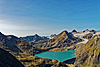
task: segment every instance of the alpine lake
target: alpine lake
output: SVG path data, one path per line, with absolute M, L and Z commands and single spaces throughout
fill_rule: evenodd
M 34 55 L 42 58 L 45 58 L 54 59 L 62 62 L 66 60 L 68 60 L 76 57 L 74 55 L 75 50 L 69 50 L 65 51 L 50 51 L 44 52 L 37 54 Z

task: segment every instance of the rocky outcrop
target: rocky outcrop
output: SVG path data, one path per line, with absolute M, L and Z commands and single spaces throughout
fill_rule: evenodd
M 0 67 L 23 67 L 25 66 L 20 63 L 22 62 L 20 62 L 13 56 L 8 52 L 0 48 Z

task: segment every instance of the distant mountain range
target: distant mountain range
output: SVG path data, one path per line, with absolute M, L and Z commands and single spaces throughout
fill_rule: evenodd
M 96 35 L 100 34 L 100 31 L 90 30 L 86 29 L 86 30 L 82 32 L 78 32 L 75 30 L 74 30 L 70 33 L 69 33 L 66 31 L 64 31 L 57 35 L 55 34 L 53 34 L 49 36 L 40 36 L 36 34 L 34 36 L 30 36 L 22 37 L 19 38 L 13 35 L 5 35 L 0 32 L 0 47 L 8 51 L 12 51 L 17 52 L 19 51 L 19 45 L 20 47 L 21 52 L 25 52 L 29 51 L 32 47 L 32 45 L 35 45 L 33 46 L 37 48 L 41 49 L 39 48 L 46 49 L 53 49 L 51 48 L 56 49 L 60 49 L 58 48 L 63 49 L 61 48 L 66 49 L 66 47 L 69 47 L 75 45 L 73 44 L 81 43 L 85 43 L 95 35 Z
M 42 37 L 36 34 L 33 36 L 20 37 L 20 39 L 25 40 L 28 42 L 37 42 L 41 40 L 48 40 L 50 39 L 46 37 Z
M 40 36 L 36 34 L 32 36 L 20 37 L 20 39 L 25 40 L 31 44 L 32 45 L 33 45 L 38 42 L 39 43 L 49 42 L 47 41 L 51 39 L 55 36 L 57 35 L 55 34 L 53 34 L 49 36 Z

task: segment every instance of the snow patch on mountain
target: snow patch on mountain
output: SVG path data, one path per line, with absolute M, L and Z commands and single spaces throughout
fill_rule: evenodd
M 55 37 L 56 35 L 57 34 L 52 34 L 49 36 L 46 37 L 50 39 L 51 39 Z
M 73 33 L 72 33 L 74 36 L 79 38 L 83 40 L 83 41 L 76 44 L 84 44 L 90 39 L 83 38 L 84 35 L 85 37 L 85 35 L 90 33 L 94 35 L 92 37 L 95 35 L 99 35 L 100 33 L 100 32 L 95 32 L 97 33 L 87 31 L 85 32 Z

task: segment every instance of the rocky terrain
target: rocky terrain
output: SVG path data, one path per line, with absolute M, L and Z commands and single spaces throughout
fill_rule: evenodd
M 13 56 L 8 52 L 0 48 L 0 67 L 24 67 L 24 65 L 22 65 L 20 61 L 19 61 Z
M 65 63 L 55 60 L 46 58 L 42 58 L 35 56 L 31 56 L 30 54 L 28 55 L 24 53 L 20 53 L 20 57 L 17 56 L 16 53 L 12 55 L 14 56 L 26 67 L 61 67 L 59 66 L 64 67 L 68 67 Z
M 100 35 L 96 35 L 85 44 L 84 45 L 80 45 L 80 47 L 78 47 L 75 53 L 76 59 L 75 63 L 74 63 L 77 67 L 78 65 L 78 64 L 82 67 L 100 67 Z
M 52 49 L 55 50 L 53 49 L 58 50 L 63 49 L 61 50 L 67 49 L 65 48 L 76 44 L 77 43 L 82 41 L 82 39 L 78 38 L 73 36 L 73 34 L 66 32 L 68 31 L 64 31 L 62 32 L 54 37 L 55 38 L 51 39 L 46 43 L 40 43 L 33 45 L 36 47 L 44 49 L 50 49 L 50 50 Z

